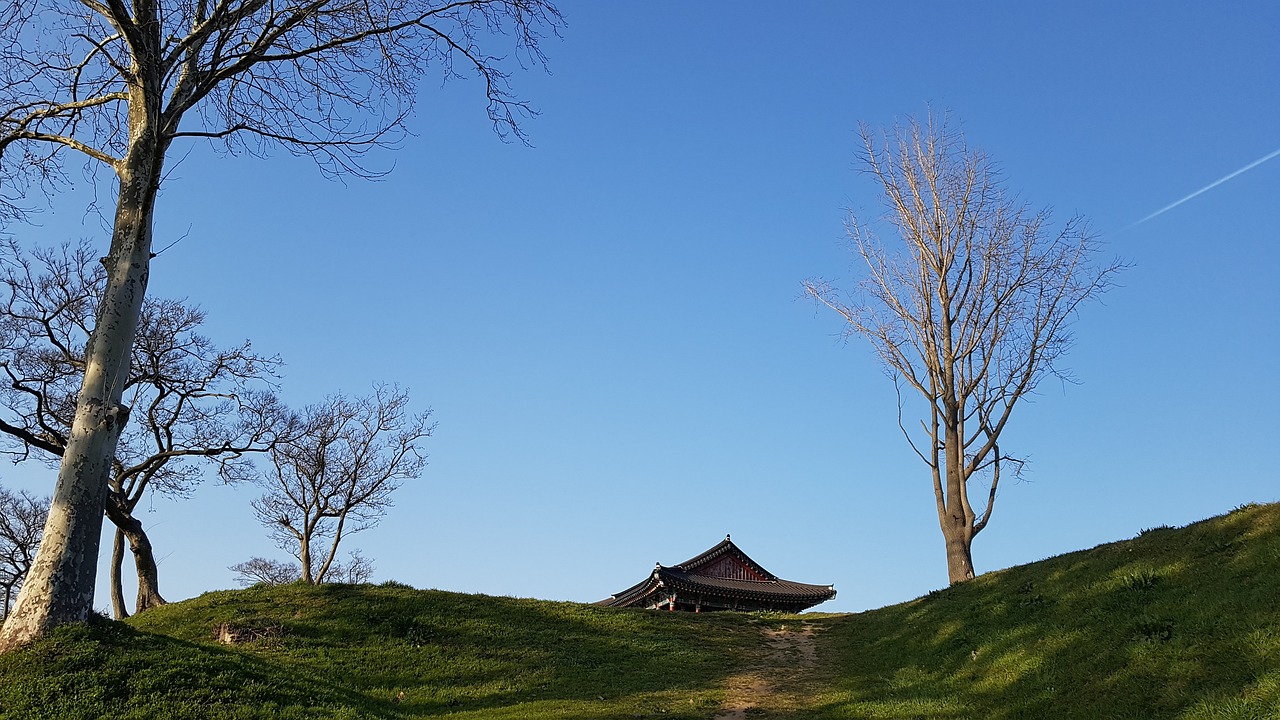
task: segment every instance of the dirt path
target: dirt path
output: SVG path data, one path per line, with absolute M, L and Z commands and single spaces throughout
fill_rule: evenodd
M 754 662 L 744 672 L 728 679 L 725 705 L 721 712 L 713 716 L 713 720 L 746 720 L 749 716 L 757 718 L 774 710 L 782 710 L 797 703 L 802 679 L 810 675 L 817 666 L 817 651 L 815 639 L 816 626 L 812 622 L 801 621 L 764 630 L 765 646 Z

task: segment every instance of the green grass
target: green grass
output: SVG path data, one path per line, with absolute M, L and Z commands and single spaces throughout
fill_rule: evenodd
M 709 718 L 717 713 L 736 677 L 748 671 L 774 678 L 774 692 L 758 697 L 748 718 L 863 719 L 1168 718 L 1182 720 L 1280 718 L 1280 505 L 1253 506 L 1181 529 L 1154 528 L 1136 538 L 995 573 L 903 604 L 855 615 L 804 615 L 802 619 L 818 629 L 818 665 L 798 675 L 768 651 L 762 630 L 797 625 L 798 617 L 625 611 L 574 604 L 420 591 L 400 586 L 293 586 L 217 592 L 143 613 L 123 624 L 105 620 L 61 629 L 28 649 L 0 656 L 0 718 L 510 718 L 514 719 Z M 221 623 L 261 631 L 261 639 L 231 647 L 216 643 L 213 630 Z
M 819 691 L 806 718 L 986 718 L 1213 719 L 1280 718 L 1280 505 L 1250 506 L 1182 529 L 1159 528 L 1145 531 L 1136 538 L 982 576 L 973 581 L 907 603 L 830 622 L 825 650 L 839 665 L 834 682 Z
M 0 716 L 19 718 L 405 718 L 448 714 L 460 718 L 615 718 L 636 716 L 706 718 L 720 705 L 722 681 L 756 636 L 744 617 L 705 615 L 693 618 L 639 611 L 617 611 L 575 604 L 421 591 L 397 586 L 292 586 L 207 593 L 188 601 L 151 610 L 122 624 L 101 619 L 87 626 L 62 629 L 30 649 L 0 657 Z M 214 629 L 223 623 L 269 631 L 265 639 L 226 647 L 214 641 Z

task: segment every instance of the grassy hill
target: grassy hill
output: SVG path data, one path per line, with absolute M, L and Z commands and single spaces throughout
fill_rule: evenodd
M 813 701 L 814 718 L 1095 718 L 1280 719 L 1280 505 L 1251 506 L 1179 529 L 1153 528 L 1137 537 L 982 576 L 971 582 L 906 603 L 834 621 L 828 635 L 828 654 L 839 666 L 830 685 Z
M 1254 506 L 1180 529 L 1158 528 L 1127 540 L 987 575 L 907 603 L 855 615 L 694 615 L 606 609 L 574 604 L 420 591 L 400 586 L 296 586 L 213 592 L 118 623 L 104 620 L 61 630 L 29 649 L 0 656 L 0 718 L 522 718 L 972 718 L 1280 718 L 1280 505 Z M 220 627 L 241 640 L 226 646 L 214 638 Z

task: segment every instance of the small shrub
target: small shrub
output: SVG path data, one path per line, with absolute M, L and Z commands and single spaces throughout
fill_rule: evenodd
M 923 598 L 930 601 L 941 599 L 946 599 L 950 597 L 947 593 L 948 588 L 940 588 L 929 591 Z
M 1141 643 L 1160 643 L 1169 642 L 1173 637 L 1175 624 L 1173 620 L 1157 618 L 1145 615 L 1139 617 L 1134 626 L 1134 639 Z
M 1036 594 L 1025 596 L 1019 602 L 1019 606 L 1027 608 L 1038 608 L 1044 605 L 1044 598 L 1042 594 L 1036 593 Z
M 1035 586 L 1033 582 L 1029 581 L 1019 587 L 1018 592 L 1019 597 L 1017 603 L 1020 607 L 1029 608 L 1038 608 L 1044 605 L 1044 598 L 1042 594 L 1035 592 Z
M 1240 539 L 1232 537 L 1230 538 L 1217 537 L 1210 540 L 1207 546 L 1208 552 L 1212 554 L 1232 552 L 1240 546 Z
M 758 610 L 751 613 L 753 617 L 763 620 L 773 620 L 782 619 L 790 616 L 790 614 L 775 610 Z
M 1143 568 L 1127 574 L 1122 577 L 1120 583 L 1123 590 L 1134 592 L 1141 592 L 1153 589 L 1160 583 L 1161 578 L 1157 573 L 1149 569 Z

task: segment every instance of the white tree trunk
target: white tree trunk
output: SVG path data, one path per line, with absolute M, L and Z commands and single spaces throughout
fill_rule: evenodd
M 129 409 L 121 404 L 124 383 L 129 371 L 130 355 L 147 284 L 151 254 L 152 216 L 164 152 L 153 127 L 136 115 L 131 118 L 131 149 L 118 171 L 120 186 L 111 250 L 103 261 L 109 275 L 97 315 L 95 329 L 86 352 L 86 369 L 67 446 L 61 464 L 48 519 L 37 555 L 12 611 L 0 632 L 0 652 L 27 644 L 62 623 L 87 621 L 92 610 L 101 532 L 111 464 Z

